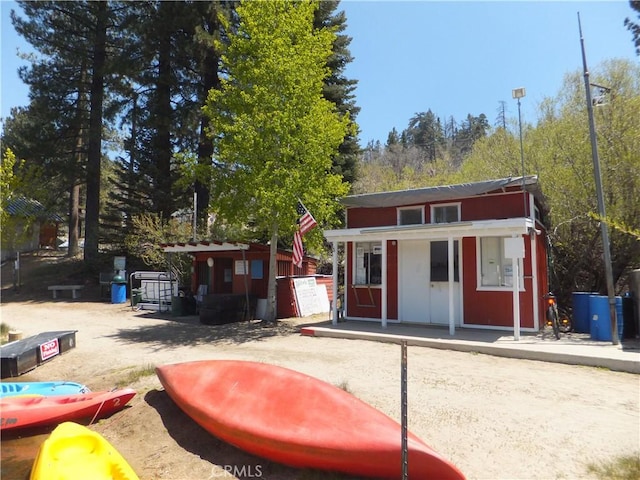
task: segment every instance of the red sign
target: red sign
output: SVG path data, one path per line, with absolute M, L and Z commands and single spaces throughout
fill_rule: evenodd
M 59 354 L 59 343 L 57 338 L 50 341 L 40 345 L 40 356 L 42 361 L 46 360 L 54 356 Z

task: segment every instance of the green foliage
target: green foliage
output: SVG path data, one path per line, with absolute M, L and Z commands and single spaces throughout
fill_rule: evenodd
M 12 12 L 12 25 L 37 53 L 28 57 L 30 65 L 19 72 L 22 80 L 30 87 L 30 107 L 15 110 L 6 121 L 2 141 L 30 166 L 40 166 L 46 182 L 31 182 L 28 194 L 56 213 L 69 212 L 70 243 L 77 248 L 79 211 L 84 209 L 85 251 L 93 255 L 97 248 L 120 248 L 125 234 L 132 230 L 131 218 L 143 212 L 156 212 L 165 217 L 191 206 L 193 190 L 198 193 L 199 232 L 203 233 L 208 215 L 211 160 L 214 156 L 212 142 L 206 135 L 210 119 L 201 111 L 210 89 L 220 89 L 220 77 L 226 76 L 228 68 L 219 61 L 231 33 L 237 31 L 239 16 L 235 13 L 236 1 L 213 2 L 18 2 L 19 8 Z M 339 1 L 324 1 L 307 19 L 315 32 L 334 32 L 322 46 L 330 48 L 316 66 L 324 68 L 321 95 L 349 127 L 340 144 L 331 154 L 331 173 L 349 180 L 353 178 L 355 157 L 358 153 L 355 96 L 356 81 L 347 79 L 343 71 L 351 60 L 348 48 L 351 39 L 345 34 L 346 16 L 337 10 Z M 312 205 L 311 198 L 304 198 L 317 217 L 321 209 L 332 222 L 338 203 Z M 217 221 L 216 231 L 244 231 L 245 217 L 239 222 Z M 196 155 L 197 175 L 186 174 L 181 167 L 183 156 Z M 303 78 L 306 67 L 304 54 L 298 63 L 289 63 Z M 312 234 L 318 244 L 320 235 Z M 103 154 L 110 149 L 109 159 Z M 46 183 L 47 189 L 37 189 Z
M 18 161 L 12 149 L 8 148 L 4 151 L 0 165 L 0 209 L 1 243 L 5 251 L 13 250 L 24 240 L 32 235 L 34 226 L 38 220 L 37 215 L 45 212 L 27 209 L 19 215 L 10 215 L 8 211 L 11 201 L 20 200 L 29 202 L 35 200 L 25 195 L 29 190 L 30 180 L 36 173 L 37 169 L 28 169 L 22 159 Z
M 358 175 L 353 187 L 353 193 L 360 193 L 421 187 L 446 183 L 457 174 L 461 166 L 471 154 L 473 148 L 485 139 L 489 128 L 487 117 L 483 114 L 476 116 L 468 114 L 466 119 L 458 125 L 452 116 L 443 126 L 439 118 L 434 115 L 432 110 L 416 113 L 409 121 L 408 127 L 399 134 L 395 128 L 389 133 L 386 146 L 371 142 L 365 149 L 357 168 Z
M 609 227 L 617 230 L 623 233 L 633 236 L 640 241 L 640 230 L 620 222 L 618 222 L 609 218 L 602 217 L 594 213 L 589 215 L 590 217 L 598 221 L 603 221 L 608 223 Z
M 585 93 L 582 72 L 568 73 L 558 96 L 542 100 L 539 109 L 539 118 L 536 126 L 523 124 L 523 143 L 525 174 L 537 175 L 545 200 L 546 218 L 552 255 L 551 286 L 564 304 L 568 302 L 572 291 L 604 291 L 606 284 L 602 259 L 603 251 L 599 221 L 604 219 L 609 226 L 614 281 L 621 290 L 629 270 L 640 267 L 640 243 L 637 238 L 640 227 L 640 204 L 637 193 L 640 187 L 640 65 L 623 60 L 610 60 L 592 70 L 591 82 L 606 86 L 611 89 L 603 105 L 594 108 L 601 172 L 606 208 L 606 219 L 599 218 Z M 459 168 L 444 153 L 435 162 L 421 163 L 419 158 L 412 158 L 410 149 L 402 146 L 402 137 L 393 130 L 386 148 L 370 144 L 359 166 L 363 175 L 354 186 L 354 191 L 358 193 L 477 181 L 501 177 L 520 176 L 522 172 L 518 125 L 513 123 L 505 128 L 497 128 L 489 135 L 476 138 L 472 150 Z
M 312 21 L 315 4 L 308 2 L 244 2 L 237 10 L 241 20 L 237 34 L 233 35 L 223 61 L 229 73 L 219 90 L 211 90 L 204 110 L 211 120 L 215 162 L 212 172 L 212 205 L 228 223 L 252 222 L 256 229 L 289 236 L 294 232 L 297 216 L 295 208 L 299 197 L 320 223 L 332 223 L 335 198 L 346 193 L 348 186 L 342 182 L 341 176 L 331 173 L 331 159 L 347 132 L 349 117 L 336 113 L 334 105 L 322 96 L 323 82 L 329 72 L 326 63 L 335 34 L 329 29 L 314 30 Z
M 343 33 L 346 28 L 346 16 L 343 10 L 336 13 L 340 2 L 336 0 L 323 0 L 318 3 L 318 7 L 314 14 L 314 29 L 331 28 L 336 34 L 332 46 L 332 52 L 327 61 L 327 65 L 331 72 L 324 80 L 323 96 L 335 105 L 340 114 L 349 116 L 350 124 L 346 135 L 338 150 L 337 154 L 333 156 L 333 164 L 332 173 L 341 175 L 346 183 L 352 183 L 355 179 L 355 166 L 360 149 L 357 137 L 358 132 L 355 120 L 360 108 L 356 106 L 354 91 L 358 82 L 357 80 L 347 79 L 344 73 L 345 68 L 353 59 L 348 48 L 352 38 Z
M 299 215 L 295 209 L 300 198 L 321 226 L 329 226 L 336 221 L 337 199 L 349 190 L 341 175 L 334 173 L 332 160 L 350 129 L 354 128 L 347 114 L 338 113 L 335 104 L 323 97 L 324 82 L 330 72 L 327 62 L 332 53 L 332 46 L 336 36 L 332 28 L 314 28 L 314 14 L 318 3 L 309 1 L 293 2 L 280 0 L 267 2 L 244 2 L 236 9 L 240 20 L 236 33 L 230 36 L 229 46 L 222 58 L 223 67 L 227 73 L 219 90 L 210 90 L 204 112 L 210 119 L 210 131 L 214 148 L 214 163 L 211 173 L 211 204 L 222 221 L 230 225 L 251 224 L 257 235 L 265 231 L 271 244 L 271 251 L 266 320 L 275 320 L 275 255 L 279 237 L 293 235 Z M 320 229 L 315 229 L 304 237 L 306 245 L 320 246 L 322 241 Z
M 552 259 L 551 283 L 553 289 L 568 301 L 571 290 L 602 291 L 606 285 L 602 260 L 602 248 L 586 102 L 581 71 L 566 76 L 563 87 L 555 98 L 548 98 L 541 102 L 539 120 L 536 126 L 523 126 L 525 173 L 538 175 L 548 211 L 549 235 Z M 597 130 L 599 156 L 606 208 L 606 221 L 612 228 L 610 234 L 614 282 L 623 282 L 627 271 L 640 265 L 640 243 L 634 234 L 640 227 L 640 206 L 636 192 L 640 191 L 640 103 L 640 66 L 627 61 L 612 60 L 595 69 L 592 82 L 610 87 L 611 91 L 604 105 L 595 107 L 595 121 Z M 521 175 L 519 136 L 498 128 L 492 135 L 478 141 L 458 174 L 451 177 L 452 183 Z
M 125 247 L 129 253 L 139 259 L 151 269 L 163 271 L 167 269 L 167 256 L 160 245 L 168 243 L 187 242 L 191 239 L 190 224 L 173 219 L 167 221 L 157 214 L 149 213 L 136 216 L 132 219 L 133 226 L 132 233 L 125 237 Z M 184 284 L 190 284 L 191 256 L 175 254 L 171 260 L 173 271 Z
M 543 118 L 528 140 L 531 160 L 541 178 L 541 184 L 548 201 L 552 228 L 550 237 L 553 245 L 554 263 L 557 268 L 555 283 L 565 292 L 579 289 L 589 291 L 604 291 L 605 282 L 600 229 L 597 220 L 597 199 L 584 89 L 579 72 L 566 77 L 563 95 L 546 103 Z M 591 81 L 612 88 L 603 106 L 594 107 L 600 166 L 607 221 L 611 226 L 624 225 L 624 229 L 610 229 L 610 245 L 614 282 L 623 281 L 628 270 L 640 266 L 640 243 L 630 232 L 640 229 L 640 204 L 637 200 L 637 193 L 640 189 L 640 113 L 640 66 L 627 61 L 613 60 L 605 63 L 592 74 Z
M 0 166 L 0 223 L 3 227 L 3 231 L 6 227 L 6 223 L 9 218 L 7 207 L 11 193 L 15 190 L 17 178 L 14 173 L 14 168 L 16 164 L 16 158 L 14 153 L 9 148 L 4 152 Z

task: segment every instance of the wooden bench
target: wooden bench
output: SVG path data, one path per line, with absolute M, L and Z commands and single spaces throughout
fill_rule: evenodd
M 56 285 L 50 286 L 47 289 L 53 292 L 53 299 L 57 299 L 57 292 L 60 291 L 71 290 L 72 294 L 72 298 L 74 299 L 78 298 L 78 292 L 85 287 L 82 285 Z

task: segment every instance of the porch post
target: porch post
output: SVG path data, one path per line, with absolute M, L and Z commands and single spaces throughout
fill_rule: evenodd
M 338 242 L 334 241 L 332 245 L 333 249 L 332 266 L 332 294 L 333 298 L 332 313 L 332 324 L 337 326 L 338 320 L 337 316 L 338 314 L 337 302 L 338 300 Z
M 382 328 L 387 329 L 387 239 L 383 239 L 381 243 L 382 248 L 381 257 L 381 273 L 382 277 L 381 288 L 381 316 Z
M 532 275 L 532 293 L 534 328 L 537 332 L 540 326 L 539 320 L 540 308 L 539 302 L 540 300 L 539 291 L 539 279 L 537 265 L 538 265 L 537 256 L 537 245 L 535 229 L 536 222 L 535 209 L 535 200 L 534 195 L 529 194 L 529 218 L 532 223 L 532 233 L 530 235 L 530 242 L 531 252 L 530 259 Z
M 519 267 L 519 262 L 517 258 L 512 258 L 513 288 L 513 311 L 514 333 L 514 340 L 518 341 L 520 338 L 520 312 L 519 289 L 519 282 L 520 278 Z
M 523 259 L 523 265 L 524 263 L 524 238 L 521 236 L 514 236 L 513 237 L 504 239 L 504 247 L 505 257 L 512 259 L 512 273 L 513 295 L 513 312 L 514 334 L 514 340 L 518 341 L 520 338 L 520 294 L 519 296 L 520 284 L 519 259 Z
M 535 233 L 531 236 L 530 247 L 531 252 L 530 259 L 532 276 L 532 293 L 534 328 L 538 332 L 539 326 L 539 282 L 537 266 L 537 258 L 536 237 Z
M 447 241 L 448 251 L 448 289 L 449 319 L 449 332 L 451 336 L 455 336 L 455 323 L 454 300 L 454 244 L 453 237 L 449 236 Z

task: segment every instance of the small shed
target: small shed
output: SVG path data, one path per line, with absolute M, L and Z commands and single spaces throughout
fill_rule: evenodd
M 218 313 L 225 311 L 224 318 L 239 320 L 246 317 L 246 313 L 239 318 L 232 312 L 237 312 L 238 308 L 247 310 L 251 317 L 259 319 L 266 306 L 269 269 L 270 246 L 254 243 L 246 243 L 206 241 L 161 244 L 165 253 L 187 253 L 193 258 L 190 291 L 195 295 L 202 323 L 220 323 L 213 319 L 204 318 L 215 305 Z M 331 277 L 316 275 L 317 261 L 313 257 L 304 256 L 301 269 L 294 265 L 292 251 L 278 249 L 276 259 L 277 290 L 276 294 L 277 310 L 277 318 L 285 318 L 293 316 L 302 316 L 294 285 L 294 278 L 318 278 L 317 283 L 323 285 L 332 281 Z M 331 285 L 326 291 L 332 292 Z
M 38 200 L 22 197 L 9 198 L 6 209 L 11 219 L 10 225 L 3 225 L 3 228 L 12 229 L 3 233 L 2 249 L 0 256 L 2 261 L 15 256 L 17 252 L 25 252 L 32 251 L 42 248 L 56 248 L 59 225 L 63 220 L 59 215 L 49 212 Z
M 383 328 L 389 322 L 448 326 L 452 336 L 458 326 L 513 331 L 517 339 L 520 331 L 537 331 L 544 320 L 544 296 L 548 288 L 547 253 L 544 200 L 535 175 L 470 183 L 347 196 L 341 200 L 346 210 L 346 228 L 324 231 L 325 238 L 334 245 L 333 267 L 337 273 L 337 252 L 339 243 L 345 247 L 345 319 L 380 322 Z

